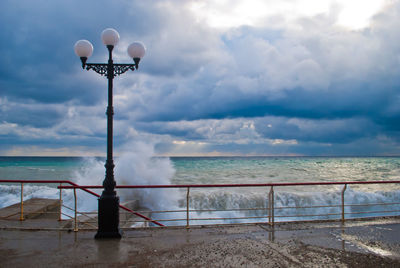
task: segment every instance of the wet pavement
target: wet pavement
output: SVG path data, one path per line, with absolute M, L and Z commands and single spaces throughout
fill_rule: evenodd
M 279 224 L 274 227 L 264 225 L 220 226 L 185 228 L 156 228 L 125 230 L 122 240 L 94 240 L 95 231 L 84 231 L 74 232 L 50 230 L 23 230 L 15 228 L 0 227 L 0 267 L 146 267 L 308 267 L 400 267 L 400 218 L 389 218 L 364 221 L 346 222 L 343 226 L 340 222 L 320 223 L 301 223 Z M 25 226 L 31 224 L 26 220 Z

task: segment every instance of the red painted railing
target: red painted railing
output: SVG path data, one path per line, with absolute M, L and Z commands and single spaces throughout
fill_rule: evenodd
M 141 188 L 185 188 L 189 187 L 198 188 L 211 188 L 215 187 L 215 188 L 238 187 L 259 187 L 282 186 L 302 186 L 325 185 L 343 185 L 348 184 L 346 185 L 359 184 L 387 184 L 400 183 L 400 179 L 395 181 L 352 181 L 330 182 L 312 182 L 290 183 L 276 183 L 254 184 L 195 184 L 173 185 L 117 185 L 116 188 L 124 189 Z M 62 186 L 61 189 L 70 189 L 77 188 L 81 187 L 87 189 L 97 189 L 104 188 L 101 186 L 91 186 L 85 185 L 87 186 Z
M 73 182 L 66 180 L 0 180 L 0 183 L 26 183 L 51 184 L 55 183 L 60 184 L 64 183 L 66 184 L 70 184 L 70 186 L 59 186 L 58 189 L 80 189 L 88 193 L 97 197 L 100 197 L 100 195 L 94 192 L 89 190 L 85 187 L 79 185 Z M 160 226 L 164 226 L 164 225 L 145 216 L 126 207 L 122 205 L 119 205 L 119 207 L 135 215 L 155 224 Z M 100 186 L 98 187 L 93 187 L 97 189 L 102 188 L 104 187 Z M 64 187 L 68 187 L 69 188 L 64 188 Z
M 181 219 L 153 220 L 124 206 L 120 205 L 121 208 L 134 214 L 142 218 L 147 222 L 151 222 L 159 226 L 164 226 L 160 221 L 182 221 L 186 220 L 186 226 L 189 227 L 189 222 L 195 220 L 224 220 L 223 218 L 199 219 L 194 219 L 189 217 L 189 212 L 193 212 L 197 210 L 189 210 L 189 193 L 191 188 L 221 188 L 244 187 L 271 187 L 268 196 L 268 208 L 261 208 L 268 211 L 267 216 L 255 217 L 248 217 L 249 219 L 254 218 L 264 218 L 268 217 L 268 222 L 270 225 L 274 225 L 275 217 L 291 217 L 289 216 L 275 216 L 275 210 L 289 209 L 298 208 L 296 207 L 274 207 L 274 187 L 307 186 L 342 185 L 343 187 L 341 191 L 341 203 L 336 205 L 328 205 L 304 207 L 298 207 L 299 208 L 328 207 L 341 207 L 341 213 L 335 214 L 326 214 L 332 216 L 336 215 L 341 216 L 341 220 L 345 222 L 345 214 L 357 214 L 357 212 L 347 213 L 345 211 L 345 206 L 359 206 L 361 205 L 349 204 L 345 204 L 344 194 L 348 185 L 388 184 L 399 184 L 400 180 L 394 181 L 352 181 L 330 182 L 309 182 L 287 183 L 274 183 L 252 184 L 196 184 L 174 185 L 118 185 L 115 187 L 119 189 L 170 188 L 187 188 L 186 201 L 186 210 L 176 211 L 158 211 L 161 212 L 182 212 L 186 211 L 186 219 Z M 99 195 L 88 189 L 102 189 L 102 186 L 79 185 L 67 180 L 0 180 L 0 183 L 28 183 L 59 183 L 58 189 L 71 189 L 80 189 L 93 195 L 99 197 Z M 389 205 L 386 203 L 380 204 L 367 204 L 367 206 L 374 205 Z M 324 216 L 325 214 L 322 215 L 296 215 L 299 216 Z M 400 212 L 400 211 L 382 211 L 385 212 Z M 250 209 L 260 210 L 260 208 L 248 208 Z M 393 203 L 391 204 L 399 205 L 400 203 Z M 69 184 L 67 185 L 60 185 L 62 184 Z M 152 212 L 157 213 L 157 211 Z
M 341 204 L 332 206 L 332 207 L 337 206 L 341 207 L 341 214 L 330 214 L 331 216 L 336 215 L 341 215 L 341 220 L 345 222 L 345 214 L 350 214 L 345 212 L 345 206 L 354 206 L 352 205 L 345 205 L 344 195 L 347 185 L 356 185 L 379 184 L 396 184 L 400 183 L 400 179 L 395 181 L 352 181 L 330 182 L 310 182 L 288 183 L 275 183 L 253 184 L 197 184 L 175 185 L 119 185 L 115 188 L 122 189 L 138 189 L 149 188 L 147 189 L 156 188 L 187 188 L 186 203 L 186 219 L 179 219 L 182 220 L 186 220 L 187 224 L 186 224 L 189 228 L 189 212 L 193 212 L 193 210 L 189 210 L 189 194 L 190 188 L 218 188 L 241 187 L 270 187 L 270 191 L 268 195 L 268 223 L 274 226 L 275 212 L 276 209 L 291 208 L 287 207 L 274 208 L 274 187 L 304 186 L 340 185 L 344 185 L 341 194 Z M 72 189 L 81 187 L 87 189 L 99 189 L 103 186 L 61 186 L 60 189 Z M 306 216 L 323 216 L 321 215 L 303 215 Z M 330 207 L 328 206 L 314 206 L 317 207 Z M 400 212 L 400 211 L 385 211 L 388 212 Z M 213 218 L 209 220 L 214 220 L 217 218 Z M 172 212 L 180 212 L 178 211 L 169 211 Z M 380 204 L 372 204 L 376 206 Z M 394 204 L 400 204 L 400 203 L 391 203 Z M 159 212 L 165 212 L 164 210 Z

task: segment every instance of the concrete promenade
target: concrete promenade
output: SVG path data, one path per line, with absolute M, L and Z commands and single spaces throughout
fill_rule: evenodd
M 339 222 L 321 223 L 301 223 L 279 224 L 273 228 L 267 225 L 223 226 L 186 228 L 158 228 L 125 230 L 122 240 L 94 240 L 95 231 L 74 231 L 36 230 L 40 223 L 34 220 L 18 221 L 0 221 L 0 267 L 400 267 L 400 218 L 390 218 L 367 221 L 346 222 L 344 226 Z M 18 228 L 25 228 L 31 230 L 22 230 Z

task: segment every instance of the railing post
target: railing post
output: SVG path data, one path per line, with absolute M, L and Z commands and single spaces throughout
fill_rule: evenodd
M 23 209 L 23 185 L 25 184 L 21 183 L 21 196 L 20 200 L 21 198 L 20 203 L 20 221 L 23 221 L 24 220 Z
M 271 199 L 272 203 L 271 201 L 272 209 L 272 226 L 274 226 L 274 190 L 272 185 L 271 190 Z
M 60 188 L 59 197 L 59 219 L 57 220 L 61 221 L 62 219 L 62 189 Z M 62 184 L 62 183 L 60 183 L 60 187 L 63 185 Z
M 74 207 L 75 205 L 74 209 L 75 207 L 74 212 L 75 212 L 74 215 L 74 232 L 77 232 L 78 231 L 77 222 L 77 200 L 76 189 L 74 186 L 74 203 L 75 203 Z
M 268 195 L 269 199 L 268 204 L 268 223 L 272 226 L 274 226 L 274 193 L 273 186 L 271 186 L 270 191 Z
M 342 217 L 341 219 L 343 224 L 345 221 L 345 205 L 344 194 L 347 187 L 347 184 L 344 184 L 344 186 L 341 192 L 341 199 L 342 213 Z
M 187 221 L 186 228 L 189 228 L 190 224 L 189 226 L 189 199 L 190 187 L 187 187 L 187 194 L 186 198 L 187 210 L 186 212 L 187 216 L 186 214 Z
M 268 194 L 268 224 L 271 224 L 271 189 L 270 192 Z

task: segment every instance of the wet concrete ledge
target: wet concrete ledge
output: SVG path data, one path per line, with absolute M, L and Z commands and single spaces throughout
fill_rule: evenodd
M 61 202 L 57 199 L 33 198 L 23 201 L 22 211 L 23 211 L 22 215 L 23 219 L 32 219 L 40 217 L 50 219 L 57 219 L 59 215 L 60 203 Z M 0 209 L 0 220 L 19 220 L 21 217 L 21 203 L 17 203 Z
M 21 221 L 21 203 L 17 203 L 0 209 L 0 229 L 16 230 L 38 230 L 60 230 L 71 231 L 75 229 L 73 217 L 69 218 L 63 215 L 64 219 L 60 220 L 60 201 L 57 199 L 31 198 L 23 202 L 22 219 Z M 120 208 L 120 227 L 125 229 L 147 227 L 150 225 L 139 217 Z M 94 212 L 78 213 L 77 220 L 77 227 L 79 230 L 86 229 L 97 230 L 97 213 L 95 210 Z M 141 214 L 151 218 L 151 210 L 145 207 L 141 207 L 138 200 L 132 200 L 123 203 L 124 206 L 135 211 L 146 211 Z
M 34 231 L 2 229 L 0 233 L 0 267 L 144 267 L 309 267 L 400 267 L 400 218 L 395 218 L 381 219 L 346 222 L 343 226 L 340 222 L 279 224 L 274 227 L 265 225 L 220 226 L 198 228 L 154 228 L 125 230 L 122 240 L 94 240 L 95 231 L 68 232 L 64 231 Z

